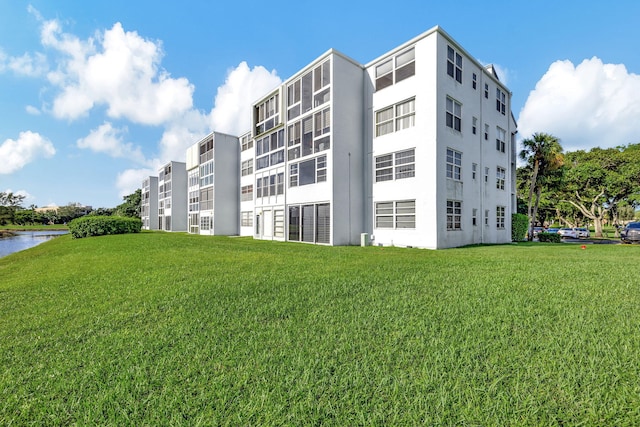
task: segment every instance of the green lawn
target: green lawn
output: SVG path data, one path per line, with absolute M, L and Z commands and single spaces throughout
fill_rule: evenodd
M 63 236 L 0 260 L 0 425 L 206 425 L 253 426 L 287 425 L 388 426 L 421 425 L 565 425 L 632 426 L 640 423 L 640 246 L 527 243 L 436 251 L 371 247 L 330 247 L 177 234 L 144 232 L 139 234 L 77 239 Z

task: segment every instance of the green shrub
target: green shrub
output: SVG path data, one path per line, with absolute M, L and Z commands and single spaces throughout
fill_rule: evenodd
M 556 233 L 555 233 L 542 232 L 538 233 L 538 238 L 540 242 L 561 243 L 561 237 L 560 235 Z
M 140 232 L 142 225 L 141 218 L 110 216 L 85 216 L 73 220 L 68 224 L 69 230 L 73 238 L 79 238 L 95 236 L 115 234 L 136 233 Z
M 528 230 L 528 225 L 529 223 L 527 215 L 518 213 L 514 213 L 512 216 L 512 241 L 516 242 L 525 240 L 526 234 Z

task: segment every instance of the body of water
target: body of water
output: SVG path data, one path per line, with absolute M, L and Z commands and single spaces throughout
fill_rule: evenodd
M 15 236 L 0 238 L 0 257 L 6 256 L 12 253 L 27 249 L 58 236 L 69 233 L 65 230 L 42 230 L 38 231 L 21 231 L 15 232 Z

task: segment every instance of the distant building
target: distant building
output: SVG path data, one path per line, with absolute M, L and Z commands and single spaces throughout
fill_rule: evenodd
M 146 230 L 159 230 L 158 201 L 158 177 L 154 176 L 149 176 L 143 180 L 141 191 L 141 212 L 142 228 Z
M 166 231 L 173 231 L 182 232 L 187 231 L 187 182 L 186 163 L 171 161 L 159 169 L 158 176 L 158 229 Z

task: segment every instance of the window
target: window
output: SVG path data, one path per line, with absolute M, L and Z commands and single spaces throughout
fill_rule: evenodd
M 473 117 L 472 120 L 472 132 L 474 135 L 477 134 L 477 123 L 478 119 L 475 117 Z
M 200 187 L 208 186 L 213 184 L 214 174 L 214 162 L 211 160 L 206 163 L 201 165 L 199 169 L 200 183 Z
M 241 201 L 252 201 L 253 199 L 253 185 L 248 185 L 246 186 L 242 186 L 241 191 Z
M 252 227 L 253 225 L 253 213 L 250 211 L 245 211 L 241 212 L 241 226 L 246 227 Z
M 473 226 L 477 226 L 477 209 L 473 208 L 475 209 L 472 209 L 472 224 Z
M 284 214 L 284 210 L 280 209 L 273 211 L 274 237 L 279 237 L 284 238 L 285 221 Z
M 500 111 L 502 115 L 505 115 L 506 109 L 506 94 L 500 88 L 496 88 L 496 108 L 499 113 Z
M 300 205 L 293 205 L 289 206 L 288 229 L 288 241 L 300 241 L 314 243 L 322 243 L 329 244 L 331 240 L 330 207 L 330 203 L 324 203 L 320 204 Z
M 461 180 L 461 161 L 462 153 L 452 149 L 447 148 L 446 165 L 446 177 L 456 180 Z
M 457 82 L 462 83 L 462 56 L 457 52 L 449 45 L 447 48 L 447 74 L 456 80 Z
M 274 174 L 256 179 L 256 198 L 260 198 L 264 197 L 275 196 L 284 194 L 284 172 Z
M 485 127 L 484 135 L 484 139 L 487 140 L 489 139 L 489 125 L 487 124 L 485 124 L 484 129 Z
M 188 194 L 188 211 L 191 212 L 195 212 L 199 210 L 199 192 L 200 191 L 197 190 L 193 191 L 189 191 Z
M 326 154 L 309 160 L 289 165 L 289 187 L 295 187 L 327 181 L 327 161 Z
M 251 135 L 246 135 L 241 138 L 241 151 L 245 151 L 249 149 L 253 148 L 253 139 L 249 136 Z
M 472 75 L 472 87 L 475 91 L 477 88 L 477 75 L 478 74 L 474 73 Z
M 479 166 L 475 163 L 473 163 L 472 166 L 472 179 L 475 181 L 477 177 L 477 166 Z
M 485 167 L 485 183 L 488 183 L 489 173 L 489 167 Z
M 457 131 L 461 131 L 461 104 L 451 98 L 447 97 L 446 102 L 446 123 L 447 127 L 451 128 Z
M 501 190 L 505 190 L 505 185 L 506 171 L 505 169 L 501 167 L 497 167 L 496 172 L 497 184 L 497 188 Z
M 410 99 L 385 108 L 376 112 L 376 136 L 380 136 L 415 126 L 415 99 Z
M 200 198 L 199 196 L 200 202 L 200 210 L 212 210 L 213 208 L 213 187 L 208 187 L 210 188 L 202 189 L 200 191 Z
M 331 61 L 327 60 L 291 83 L 287 85 L 287 119 L 291 120 L 309 111 L 313 108 L 324 104 L 330 101 L 331 65 Z
M 202 164 L 208 161 L 213 159 L 213 139 L 209 139 L 211 140 L 206 141 L 201 144 L 200 145 L 199 149 L 200 157 L 200 162 L 198 163 Z
M 262 156 L 260 157 L 256 157 L 255 170 L 259 170 L 285 162 L 284 161 L 284 147 L 285 143 L 284 134 L 284 129 L 272 133 L 256 140 L 256 156 Z
M 485 226 L 488 226 L 489 224 L 489 210 L 485 210 Z
M 243 161 L 241 165 L 241 176 L 245 176 L 249 175 L 253 173 L 253 159 L 248 159 L 250 160 Z
M 375 157 L 376 175 L 376 182 L 390 181 L 396 179 L 410 178 L 415 176 L 415 149 L 406 150 L 398 152 Z
M 202 231 L 206 231 L 210 230 L 211 226 L 211 217 L 209 216 L 202 216 L 200 219 L 200 228 Z
M 497 151 L 499 151 L 503 153 L 505 153 L 506 145 L 506 131 L 502 129 L 499 127 L 497 127 L 496 143 L 496 147 Z
M 486 82 L 484 85 L 484 96 L 487 100 L 489 97 L 489 86 Z
M 260 135 L 272 129 L 280 124 L 279 115 L 279 111 L 280 107 L 279 102 L 279 96 L 277 93 L 255 106 L 254 111 L 255 135 Z
M 330 149 L 331 112 L 329 107 L 325 109 L 292 124 L 287 127 L 287 159 L 290 161 L 305 156 Z
M 497 228 L 500 229 L 504 229 L 505 227 L 505 212 L 506 208 L 503 206 L 497 206 L 496 210 Z
M 461 206 L 462 202 L 455 200 L 447 200 L 447 230 L 461 230 L 462 209 Z
M 415 229 L 415 200 L 406 200 L 402 201 L 375 202 L 375 228 L 408 229 Z
M 387 60 L 375 67 L 376 91 L 380 90 L 399 82 L 414 75 L 415 75 L 415 50 L 413 47 Z

